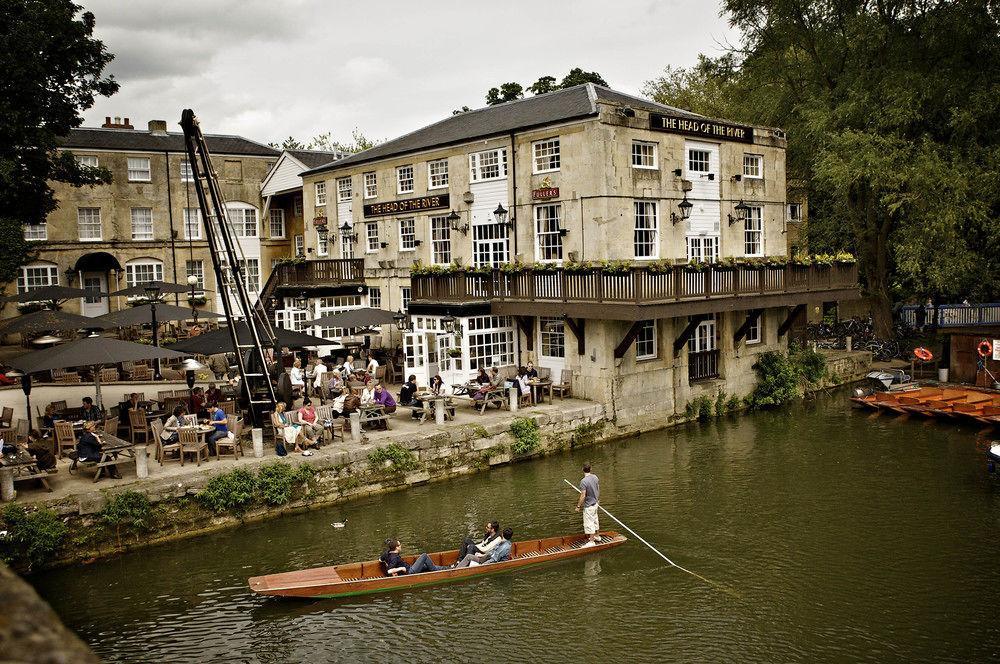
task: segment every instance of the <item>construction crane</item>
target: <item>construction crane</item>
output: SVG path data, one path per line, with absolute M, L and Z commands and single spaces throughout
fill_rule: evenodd
M 251 301 L 244 275 L 245 263 L 239 242 L 228 218 L 226 205 L 204 136 L 198 120 L 190 108 L 182 112 L 181 121 L 191 173 L 205 229 L 219 292 L 241 380 L 241 389 L 249 405 L 250 418 L 254 426 L 261 426 L 265 413 L 273 410 L 276 400 L 273 384 L 270 379 L 271 367 L 263 346 L 274 347 L 273 332 L 261 308 Z M 246 330 L 236 323 L 241 320 L 246 323 Z

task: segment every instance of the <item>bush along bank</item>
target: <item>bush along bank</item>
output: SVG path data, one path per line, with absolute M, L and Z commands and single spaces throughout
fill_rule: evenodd
M 428 427 L 426 432 L 397 439 L 295 460 L 251 459 L 223 473 L 207 468 L 190 476 L 158 480 L 153 477 L 119 491 L 101 490 L 23 507 L 15 503 L 0 511 L 0 528 L 9 534 L 0 537 L 0 555 L 21 573 L 108 556 L 148 545 L 191 537 L 286 513 L 462 475 L 575 447 L 589 445 L 620 437 L 623 433 L 605 420 L 601 404 L 585 404 L 566 412 L 523 411 L 513 420 L 438 428 Z

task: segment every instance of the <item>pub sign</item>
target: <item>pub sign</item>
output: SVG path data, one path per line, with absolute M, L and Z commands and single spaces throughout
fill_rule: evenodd
M 363 216 L 366 218 L 419 212 L 429 210 L 446 209 L 450 207 L 450 199 L 449 194 L 432 195 L 408 199 L 368 204 L 363 205 Z
M 711 139 L 753 143 L 753 128 L 747 126 L 720 122 L 706 119 L 692 118 L 656 113 L 650 113 L 650 129 Z

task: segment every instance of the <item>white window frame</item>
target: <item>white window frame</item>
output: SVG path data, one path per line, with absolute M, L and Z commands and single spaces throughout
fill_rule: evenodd
M 686 158 L 686 169 L 688 173 L 703 173 L 707 174 L 711 172 L 711 157 L 712 151 L 708 149 L 699 147 L 688 147 Z M 691 158 L 698 152 L 698 157 L 695 161 Z M 693 166 L 699 166 L 695 169 Z M 700 166 L 704 166 L 703 170 Z
M 467 333 L 470 363 L 470 369 L 486 368 L 494 365 L 505 366 L 514 364 L 517 353 L 517 334 L 511 318 L 506 316 L 474 316 L 467 320 Z
M 539 353 L 540 357 L 555 359 L 566 359 L 566 338 L 565 323 L 562 318 L 554 317 L 539 317 L 538 321 L 539 331 Z
M 655 170 L 659 168 L 658 163 L 658 143 L 649 141 L 632 140 L 631 145 L 631 164 L 634 169 Z M 646 162 L 651 159 L 651 163 Z M 651 150 L 651 154 L 647 151 Z
M 271 239 L 285 239 L 286 233 L 285 210 L 282 208 L 271 208 L 269 211 L 269 235 Z M 274 232 L 276 228 L 280 229 L 278 233 Z
M 320 257 L 325 257 L 329 256 L 329 236 L 324 240 L 318 230 L 315 232 L 316 248 L 316 255 Z
M 295 257 L 305 257 L 305 248 L 304 235 L 300 234 L 294 235 L 294 247 Z
M 201 259 L 197 259 L 193 260 L 185 260 L 185 269 L 186 277 L 189 277 L 193 275 L 197 277 L 198 281 L 195 285 L 195 294 L 203 294 L 205 290 L 205 282 L 204 261 Z
M 314 182 L 315 206 L 322 207 L 327 204 L 326 182 L 324 181 Z
M 507 148 L 497 148 L 469 154 L 470 176 L 470 182 L 496 181 L 507 178 L 508 173 Z M 495 167 L 498 174 L 486 176 L 484 172 L 489 168 L 491 172 Z
M 74 155 L 78 165 L 93 168 L 97 168 L 99 165 L 99 160 L 98 156 L 92 155 Z
M 658 201 L 635 200 L 633 208 L 634 212 L 633 253 L 634 258 L 638 260 L 654 260 L 659 258 L 659 228 Z M 639 252 L 640 244 L 644 246 L 649 245 L 651 250 L 648 254 Z M 651 233 L 652 237 L 644 240 L 640 243 L 640 233 Z M 641 221 L 643 225 L 639 226 Z
M 347 202 L 351 200 L 353 193 L 351 177 L 337 178 L 337 198 L 338 202 Z
M 802 221 L 802 203 L 789 203 L 787 206 L 787 210 L 788 220 L 791 222 L 797 222 Z
M 343 232 L 339 237 L 340 239 L 340 257 L 343 259 L 352 259 L 355 255 L 355 240 L 347 237 Z M 352 221 L 348 224 L 352 230 L 348 231 L 348 233 L 352 232 L 354 225 Z
M 103 237 L 103 227 L 101 209 L 100 207 L 77 207 L 77 222 L 78 236 L 78 240 L 82 242 L 92 242 L 101 241 Z M 84 225 L 91 229 L 96 224 L 97 235 L 84 235 Z M 96 223 L 93 219 L 84 220 L 83 217 L 88 216 L 96 211 Z
M 127 178 L 129 182 L 151 182 L 151 159 L 148 157 L 127 157 Z
M 539 174 L 559 171 L 561 167 L 561 163 L 560 138 L 558 136 L 540 140 L 532 143 L 532 160 L 533 174 Z
M 415 188 L 415 172 L 413 164 L 409 164 L 396 167 L 396 172 L 397 194 L 406 194 L 413 193 Z
M 407 312 L 412 298 L 412 291 L 410 286 L 404 286 L 400 288 L 400 296 L 401 308 L 404 313 Z
M 746 220 L 744 226 L 744 255 L 750 257 L 760 257 L 764 256 L 764 240 L 763 207 L 759 205 L 750 205 L 748 207 Z M 753 251 L 754 245 L 756 243 L 756 251 Z
M 446 215 L 439 215 L 437 216 L 431 216 L 429 221 L 430 229 L 429 235 L 431 239 L 431 264 L 446 265 L 452 263 L 452 250 L 451 227 Z
M 303 217 L 303 196 L 295 196 L 293 200 L 293 215 L 298 218 Z
M 180 182 L 193 182 L 194 180 L 192 168 L 189 160 L 183 159 L 180 163 L 179 172 Z
M 368 291 L 369 305 L 370 308 L 380 309 L 382 304 L 381 287 L 369 287 Z
M 544 263 L 559 263 L 563 260 L 562 223 L 562 207 L 561 203 L 536 204 L 533 211 L 535 238 L 535 256 L 537 261 Z M 557 254 L 553 258 L 552 253 Z
M 494 223 L 485 223 L 472 225 L 472 240 L 473 260 L 475 267 L 496 267 L 510 261 L 510 232 L 507 226 Z
M 42 220 L 40 223 L 34 224 L 26 224 L 24 230 L 24 239 L 28 241 L 42 241 L 47 240 L 47 224 L 46 220 Z
M 59 285 L 59 272 L 58 265 L 42 261 L 38 261 L 23 266 L 19 268 L 16 288 L 18 294 L 23 293 L 43 287 Z
M 416 251 L 417 247 L 416 242 L 416 221 L 415 217 L 406 217 L 397 219 L 399 230 L 399 252 Z M 404 224 L 408 227 L 409 233 L 404 233 Z
M 763 314 L 757 317 L 755 321 L 748 327 L 744 338 L 745 344 L 750 345 L 760 344 L 763 340 L 762 333 L 762 324 Z
M 688 342 L 688 353 L 707 352 L 716 350 L 717 346 L 717 335 L 716 320 L 713 314 L 711 317 L 701 322 Z
M 230 224 L 238 237 L 249 238 L 254 238 L 259 237 L 260 232 L 258 215 L 256 207 L 244 203 L 236 202 L 227 203 L 227 215 Z M 252 229 L 252 233 L 247 233 L 248 229 Z M 252 220 L 247 218 L 252 216 Z
M 201 212 L 200 208 L 194 207 L 192 208 L 184 208 L 182 213 L 184 229 L 184 240 L 198 240 L 202 239 L 202 233 Z M 194 220 L 192 223 L 192 214 Z
M 713 263 L 718 261 L 719 257 L 720 237 L 716 235 L 704 234 L 706 235 L 692 235 L 686 236 L 686 254 L 688 262 L 700 262 Z
M 635 340 L 636 360 L 648 360 L 658 358 L 657 337 L 658 326 L 656 320 L 643 320 Z
M 257 257 L 250 257 L 243 259 L 238 259 L 242 266 L 242 272 L 245 284 L 247 289 L 251 295 L 258 295 L 261 287 L 260 276 L 260 259 Z
M 434 189 L 447 188 L 449 185 L 449 171 L 448 158 L 427 161 L 428 189 Z
M 378 194 L 377 189 L 377 174 L 374 172 L 368 172 L 363 174 L 364 190 L 364 199 L 370 199 L 377 198 Z
M 764 162 L 762 154 L 757 154 L 745 153 L 743 156 L 743 177 L 749 179 L 764 179 Z
M 380 241 L 378 223 L 374 221 L 365 222 L 365 231 L 366 253 L 377 253 L 381 247 L 380 246 Z
M 130 207 L 131 237 L 132 241 L 152 241 L 154 238 L 154 231 L 153 212 L 152 208 L 144 207 Z
M 151 280 L 162 281 L 164 273 L 164 265 L 162 261 L 150 258 L 140 258 L 128 262 L 125 266 L 126 286 L 131 287 L 147 283 Z M 143 268 L 143 275 L 141 279 L 136 279 L 136 268 Z M 152 268 L 149 275 L 144 274 L 147 270 L 144 268 Z

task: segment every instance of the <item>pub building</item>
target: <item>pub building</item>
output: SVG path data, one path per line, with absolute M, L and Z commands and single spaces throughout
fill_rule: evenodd
M 592 84 L 587 84 L 452 116 L 365 151 L 302 173 L 307 262 L 284 282 L 277 271 L 267 293 L 277 321 L 306 320 L 341 309 L 367 305 L 406 313 L 404 331 L 387 330 L 385 343 L 403 343 L 406 375 L 415 374 L 422 385 L 439 372 L 447 385 L 464 382 L 481 366 L 533 363 L 571 381 L 573 395 L 604 403 L 620 426 L 648 429 L 664 425 L 699 395 L 748 394 L 755 382 L 752 366 L 758 353 L 787 348 L 790 329 L 817 303 L 857 297 L 855 266 L 793 266 L 780 260 L 789 253 L 785 163 L 786 139 L 781 130 L 715 120 Z

